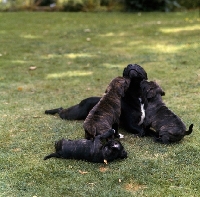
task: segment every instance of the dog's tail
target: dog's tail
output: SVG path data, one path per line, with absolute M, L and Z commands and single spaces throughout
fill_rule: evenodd
M 44 160 L 50 159 L 52 157 L 60 158 L 59 154 L 57 153 L 53 153 L 44 157 Z
M 192 132 L 193 128 L 193 124 L 192 123 L 189 127 L 189 130 L 187 131 L 185 131 L 185 135 L 190 135 Z

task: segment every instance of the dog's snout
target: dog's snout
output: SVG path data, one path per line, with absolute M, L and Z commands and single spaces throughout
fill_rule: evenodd
M 165 92 L 163 90 L 161 93 L 161 96 L 165 96 Z
M 121 150 L 120 149 L 120 144 L 119 143 L 115 141 L 112 145 L 111 147 L 115 149 Z
M 121 153 L 121 158 L 127 158 L 127 153 L 124 149 Z

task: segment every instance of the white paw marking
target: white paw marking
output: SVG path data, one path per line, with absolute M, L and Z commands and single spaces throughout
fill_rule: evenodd
M 119 137 L 120 139 L 124 138 L 124 135 L 123 135 L 119 133 Z
M 112 129 L 114 133 L 115 133 L 115 129 Z

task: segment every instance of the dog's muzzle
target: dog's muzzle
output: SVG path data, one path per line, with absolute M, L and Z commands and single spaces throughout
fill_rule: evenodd
M 121 153 L 121 154 L 120 158 L 123 159 L 128 157 L 127 154 L 127 153 L 124 149 Z
M 127 77 L 131 79 L 134 78 L 139 78 L 147 80 L 148 78 L 147 79 L 147 74 L 145 70 L 139 65 L 135 64 L 129 64 L 125 69 L 124 67 L 123 76 L 123 77 Z

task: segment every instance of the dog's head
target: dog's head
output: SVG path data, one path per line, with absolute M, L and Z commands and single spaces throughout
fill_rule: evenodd
M 111 140 L 109 141 L 103 146 L 102 151 L 104 159 L 105 160 L 109 162 L 110 161 L 112 161 L 116 159 L 122 159 L 127 158 L 127 153 L 124 149 L 124 148 L 120 142 L 116 140 Z
M 128 64 L 126 68 L 125 66 L 123 73 L 123 77 L 130 78 L 130 79 L 137 78 L 141 80 L 145 79 L 146 80 L 148 79 L 146 71 L 139 65 L 135 64 L 129 64 L 129 66 Z
M 164 96 L 165 94 L 165 93 L 162 89 L 156 82 L 152 81 L 149 82 L 145 80 L 143 80 L 140 84 L 141 89 L 142 93 L 142 95 L 143 99 L 147 99 L 148 100 L 153 98 L 157 95 L 159 95 Z
M 124 95 L 130 84 L 130 79 L 122 77 L 117 77 L 113 79 L 110 83 L 105 92 L 106 93 L 111 92 L 109 91 L 118 92 L 116 93 L 120 95 L 120 96 L 124 97 Z

